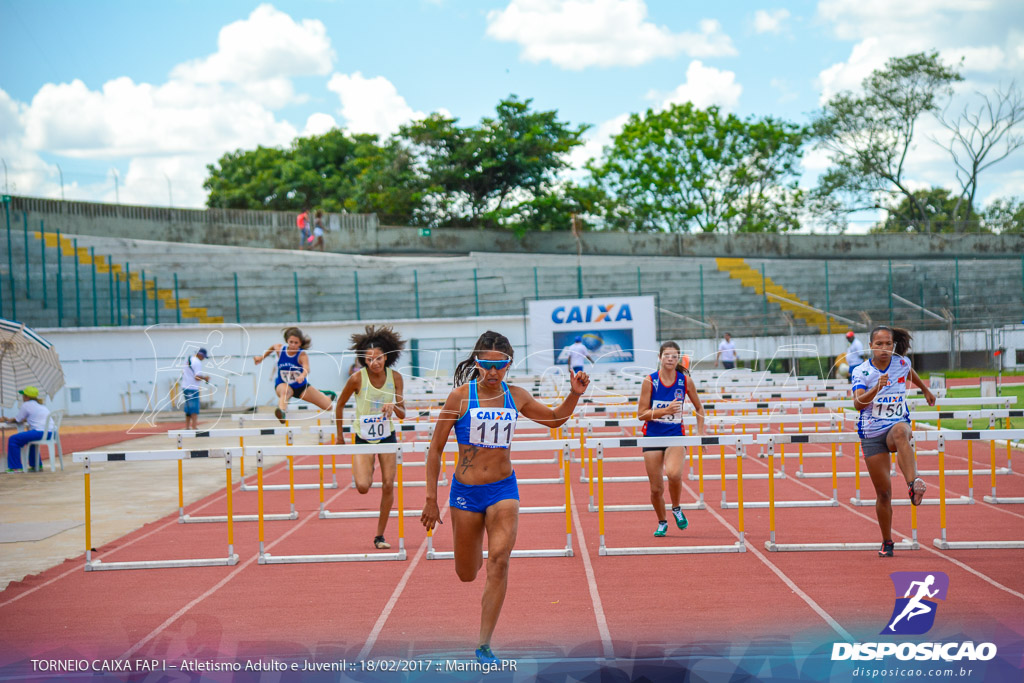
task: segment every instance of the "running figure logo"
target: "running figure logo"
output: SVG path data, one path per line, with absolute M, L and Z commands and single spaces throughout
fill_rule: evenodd
M 935 599 L 946 600 L 949 584 L 949 577 L 943 572 L 895 572 L 890 575 L 897 595 L 894 608 L 888 624 L 881 634 L 921 635 L 930 630 L 933 626 L 938 605 Z

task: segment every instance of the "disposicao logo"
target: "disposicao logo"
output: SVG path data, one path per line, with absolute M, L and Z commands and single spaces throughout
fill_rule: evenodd
M 894 607 L 885 627 L 879 635 L 919 635 L 927 633 L 934 625 L 939 600 L 946 600 L 949 587 L 949 578 L 944 572 L 895 572 L 890 575 L 896 594 Z M 992 643 L 959 642 L 903 642 L 833 643 L 831 660 L 880 660 L 893 655 L 899 660 L 936 661 L 985 661 L 993 659 L 997 653 L 997 646 Z
M 933 627 L 938 607 L 938 600 L 946 600 L 949 586 L 949 578 L 944 572 L 894 572 L 890 576 L 895 588 L 896 594 L 894 609 L 887 625 L 880 634 L 920 635 L 928 632 Z

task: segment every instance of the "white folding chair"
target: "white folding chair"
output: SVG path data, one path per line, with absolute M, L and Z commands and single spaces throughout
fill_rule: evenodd
M 37 459 L 36 470 L 42 470 L 42 447 L 45 446 L 49 448 L 50 463 L 51 471 L 56 472 L 56 459 L 60 461 L 61 471 L 64 469 L 61 445 L 59 435 L 60 425 L 65 412 L 63 409 L 50 412 L 50 416 L 53 426 L 52 430 L 44 433 L 50 437 L 26 443 L 22 463 L 24 471 L 28 472 L 30 447 L 37 446 Z

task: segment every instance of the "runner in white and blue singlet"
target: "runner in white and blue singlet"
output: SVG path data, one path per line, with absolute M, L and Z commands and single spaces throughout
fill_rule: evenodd
M 426 459 L 426 502 L 420 520 L 429 532 L 442 520 L 437 498 L 442 451 L 454 427 L 459 445 L 459 457 L 453 476 L 449 505 L 451 515 L 456 573 L 463 582 L 473 582 L 483 562 L 483 538 L 487 536 L 487 569 L 482 601 L 479 643 L 476 656 L 481 663 L 492 664 L 498 662 L 489 645 L 507 589 L 508 565 L 518 529 L 519 497 L 510 454 L 510 447 L 519 415 L 552 428 L 558 427 L 566 422 L 589 384 L 587 373 L 572 373 L 569 393 L 561 404 L 553 409 L 541 404 L 524 388 L 506 384 L 504 379 L 513 357 L 513 348 L 507 338 L 489 330 L 479 338 L 469 358 L 458 365 L 455 372 L 455 387 L 448 397 L 435 425 Z
M 910 349 L 911 335 L 906 330 L 879 325 L 870 332 L 869 339 L 868 360 L 853 369 L 852 387 L 855 408 L 860 411 L 858 428 L 863 456 L 876 493 L 876 514 L 883 539 L 879 557 L 892 557 L 894 544 L 891 537 L 892 510 L 889 453 L 895 451 L 900 469 L 906 479 L 908 495 L 913 505 L 919 505 L 926 490 L 926 484 L 917 474 L 915 454 L 911 441 L 910 417 L 906 401 L 907 384 L 911 382 L 921 389 L 929 405 L 935 405 L 935 397 L 914 371 L 906 354 Z

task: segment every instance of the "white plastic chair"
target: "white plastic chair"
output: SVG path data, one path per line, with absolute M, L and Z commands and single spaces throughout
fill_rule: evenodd
M 47 446 L 49 450 L 51 472 L 56 472 L 56 459 L 60 461 L 61 470 L 64 470 L 62 451 L 59 434 L 60 425 L 65 412 L 63 409 L 50 412 L 50 416 L 53 426 L 52 430 L 46 432 L 50 438 L 45 438 L 27 443 L 24 447 L 22 464 L 24 471 L 28 472 L 29 462 L 29 449 L 33 446 L 37 447 L 37 459 L 36 470 L 42 470 L 42 447 Z

